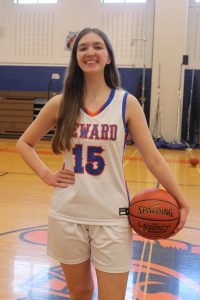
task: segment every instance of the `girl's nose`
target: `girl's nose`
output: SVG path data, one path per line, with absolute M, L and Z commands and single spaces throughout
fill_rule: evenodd
M 87 50 L 87 55 L 94 55 L 95 51 L 94 51 L 93 47 L 89 47 Z

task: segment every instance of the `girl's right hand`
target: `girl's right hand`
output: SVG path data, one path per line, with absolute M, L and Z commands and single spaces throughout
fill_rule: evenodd
M 74 184 L 75 179 L 75 175 L 72 171 L 68 170 L 60 170 L 54 173 L 50 171 L 46 173 L 44 177 L 42 179 L 45 183 L 51 186 L 63 188 L 65 188 L 69 187 L 69 186 Z

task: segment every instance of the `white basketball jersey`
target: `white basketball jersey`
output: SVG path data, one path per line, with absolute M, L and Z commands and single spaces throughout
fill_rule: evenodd
M 72 170 L 75 174 L 75 184 L 65 188 L 55 188 L 52 197 L 52 203 L 50 209 L 50 216 L 59 219 L 82 224 L 107 225 L 119 225 L 128 224 L 128 220 L 126 212 L 129 204 L 129 198 L 123 171 L 123 158 L 125 147 L 125 142 L 127 134 L 127 130 L 125 122 L 125 113 L 127 92 L 119 89 L 112 89 L 109 98 L 101 108 L 95 113 L 91 113 L 85 108 L 81 109 L 80 118 L 73 135 L 72 142 L 72 149 L 64 154 L 65 169 Z

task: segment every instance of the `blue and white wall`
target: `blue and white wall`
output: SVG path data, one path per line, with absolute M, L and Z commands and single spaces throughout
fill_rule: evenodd
M 0 25 L 3 33 L 0 40 L 1 45 L 0 50 L 1 64 L 56 65 L 68 65 L 70 53 L 65 48 L 65 39 L 69 31 L 78 31 L 84 27 L 98 27 L 103 30 L 109 35 L 116 53 L 117 64 L 120 66 L 126 66 L 131 67 L 135 66 L 140 67 L 143 65 L 143 58 L 144 46 L 146 43 L 147 57 L 147 64 L 151 68 L 151 59 L 153 32 L 153 13 L 154 9 L 152 0 L 148 0 L 148 4 L 104 4 L 99 0 L 78 0 L 74 1 L 68 0 L 58 0 L 58 4 L 20 5 L 13 4 L 14 0 L 0 0 Z M 148 37 L 147 43 L 133 39 Z

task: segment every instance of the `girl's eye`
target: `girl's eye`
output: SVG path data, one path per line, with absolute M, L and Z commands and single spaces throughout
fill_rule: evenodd
M 100 46 L 95 46 L 95 49 L 99 50 L 103 48 Z
M 84 46 L 83 48 L 79 48 L 79 51 L 86 51 L 86 48 Z
M 99 45 L 94 45 L 93 48 L 95 50 L 102 50 L 103 48 L 103 46 Z M 88 47 L 87 47 L 83 46 L 85 47 L 80 47 L 78 50 L 78 51 L 83 52 L 88 50 Z

